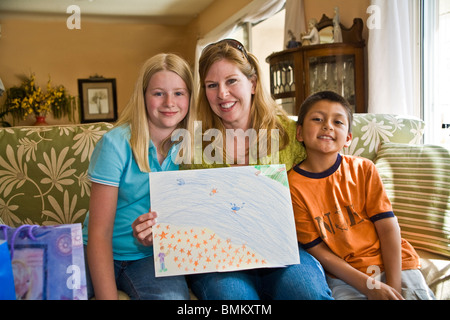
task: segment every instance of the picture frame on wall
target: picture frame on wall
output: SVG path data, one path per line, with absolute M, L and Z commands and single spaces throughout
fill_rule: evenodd
M 81 123 L 100 122 L 115 122 L 117 119 L 117 103 L 116 82 L 115 78 L 91 77 L 87 79 L 78 79 L 78 85 L 80 101 L 81 115 Z

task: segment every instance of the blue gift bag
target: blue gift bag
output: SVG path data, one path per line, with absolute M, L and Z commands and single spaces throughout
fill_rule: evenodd
M 0 291 L 0 300 L 15 300 L 15 295 L 14 280 L 11 263 L 10 255 L 10 251 L 9 251 L 7 242 L 3 240 L 0 240 L 0 284 L 1 282 Z
M 12 228 L 4 225 L 0 226 L 4 230 L 0 234 L 0 239 L 6 239 L 10 248 L 12 270 L 14 278 L 15 296 L 17 300 L 75 300 L 87 298 L 86 281 L 84 259 L 84 253 L 82 239 L 81 224 L 72 224 L 68 225 L 43 226 L 33 225 L 24 225 L 17 228 Z

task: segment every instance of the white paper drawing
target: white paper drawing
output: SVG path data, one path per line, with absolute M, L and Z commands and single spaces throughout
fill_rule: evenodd
M 243 166 L 226 168 L 156 172 L 149 174 L 152 210 L 158 213 L 158 224 L 154 226 L 153 241 L 156 276 L 164 276 L 221 271 L 228 271 L 266 267 L 278 267 L 299 263 L 298 247 L 291 199 L 284 165 L 265 165 L 261 166 Z

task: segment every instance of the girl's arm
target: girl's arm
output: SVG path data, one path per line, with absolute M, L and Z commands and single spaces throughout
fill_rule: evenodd
M 367 284 L 368 282 L 372 283 L 376 280 L 370 278 L 367 274 L 361 272 L 353 267 L 344 260 L 337 256 L 330 250 L 326 244 L 322 242 L 315 246 L 307 250 L 311 254 L 321 263 L 325 270 L 352 286 L 370 299 L 380 300 L 383 299 L 393 300 L 402 299 L 401 295 L 395 290 L 389 286 L 381 282 L 377 282 L 377 287 L 380 289 L 370 289 Z
M 112 239 L 118 194 L 118 188 L 100 184 L 93 182 L 91 188 L 91 197 L 89 209 L 88 239 L 87 250 L 88 261 L 90 273 L 93 284 L 96 299 L 118 299 L 117 287 L 115 282 L 113 258 L 112 243 Z
M 386 275 L 386 283 L 401 293 L 401 272 L 402 268 L 401 249 L 401 242 L 400 229 L 396 218 L 386 218 L 376 221 L 374 224 L 380 241 L 381 253 Z

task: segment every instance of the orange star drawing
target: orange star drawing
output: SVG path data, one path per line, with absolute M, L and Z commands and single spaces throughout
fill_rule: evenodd
M 168 239 L 165 237 L 167 236 L 167 232 L 166 234 L 163 230 L 162 233 L 158 236 L 160 236 L 160 240 L 164 239 Z

